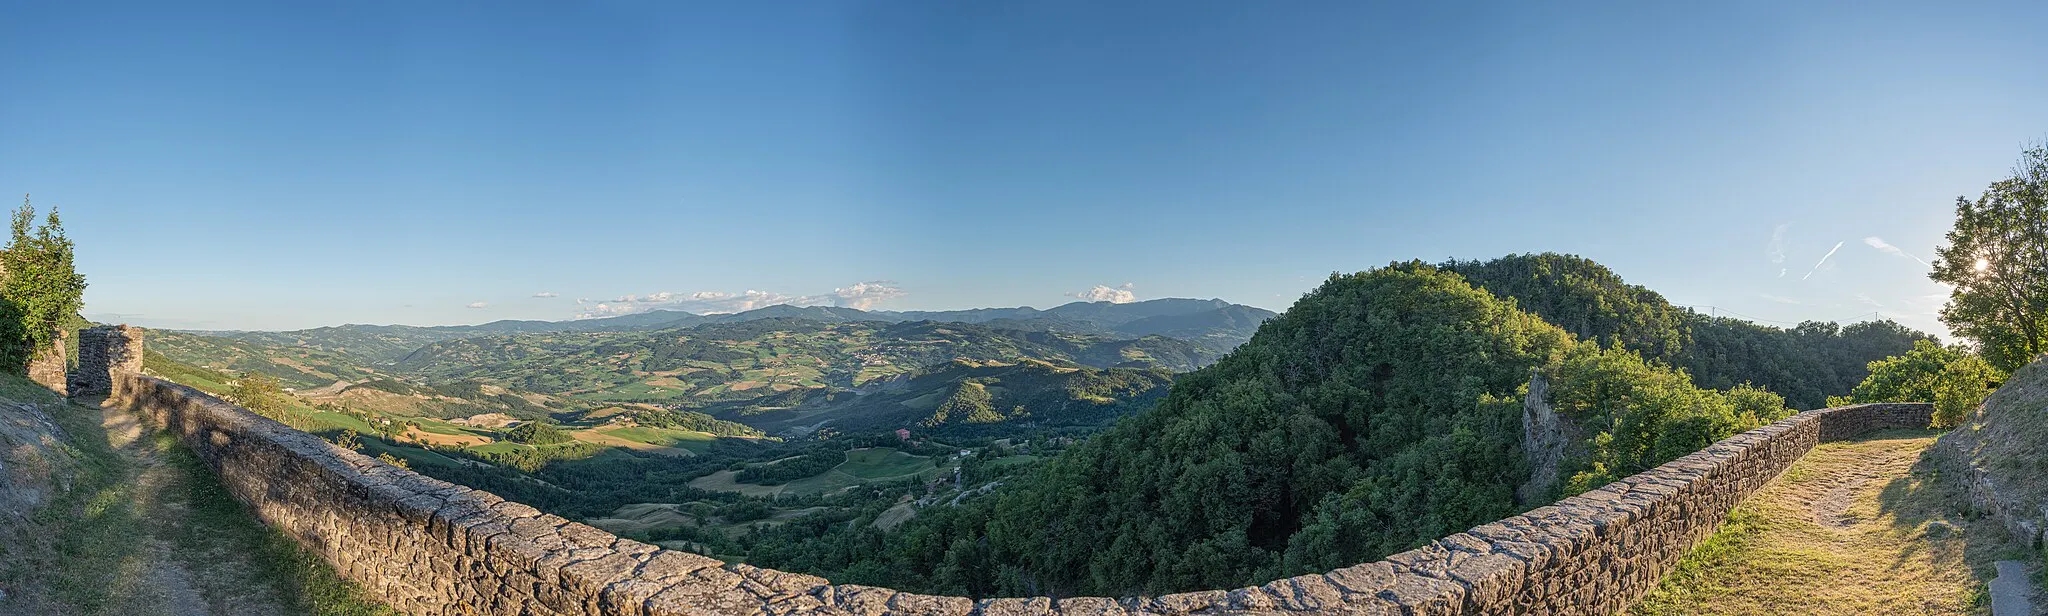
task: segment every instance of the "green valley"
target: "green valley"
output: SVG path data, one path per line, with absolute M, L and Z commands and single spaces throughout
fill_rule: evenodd
M 1690 312 L 1582 257 L 1539 253 L 1484 261 L 1406 262 L 1331 280 L 1278 318 L 1252 308 L 1189 300 L 916 314 L 784 305 L 731 315 L 659 315 L 560 323 L 508 322 L 453 328 L 346 326 L 279 333 L 167 333 L 151 345 L 151 371 L 236 398 L 251 378 L 290 386 L 273 416 L 413 468 L 672 547 L 853 582 L 946 593 L 1149 593 L 1239 585 L 1376 558 L 1450 532 L 1602 484 L 1850 391 L 1872 361 L 1905 352 L 1927 337 L 1888 322 L 1777 328 Z M 1522 451 L 1524 400 L 1537 385 L 1561 422 L 1551 459 Z

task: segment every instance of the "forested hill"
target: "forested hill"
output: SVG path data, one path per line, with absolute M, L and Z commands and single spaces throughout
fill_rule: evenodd
M 1797 369 L 1758 374 L 1832 394 L 1832 383 L 1802 381 L 1852 370 L 1812 362 L 1862 362 L 1857 352 L 1888 353 L 1870 342 L 1894 331 L 1909 349 L 1913 333 L 1892 327 L 1780 330 L 1699 318 L 1581 258 L 1532 254 L 1485 263 L 1398 263 L 1359 274 L 1334 276 L 1217 363 L 1178 378 L 1163 401 L 1006 483 L 993 498 L 924 510 L 891 535 L 856 524 L 752 554 L 757 564 L 806 570 L 850 582 L 975 595 L 1160 593 L 1234 587 L 1366 562 L 1632 474 L 1793 413 L 1781 396 L 1755 387 L 1701 388 L 1681 367 L 1695 364 L 1733 372 L 1783 363 Z M 1522 447 L 1521 418 L 1533 376 L 1548 383 L 1547 403 L 1563 418 L 1563 457 L 1549 474 L 1538 474 Z M 1568 329 L 1544 320 L 1545 313 L 1571 324 Z
M 1702 387 L 1726 388 L 1747 382 L 1783 395 L 1794 408 L 1807 409 L 1823 407 L 1827 395 L 1843 395 L 1867 377 L 1867 363 L 1911 351 L 1916 340 L 1934 338 L 1887 320 L 1844 325 L 1810 321 L 1788 330 L 1737 319 L 1711 317 L 1672 305 L 1659 293 L 1627 282 L 1605 266 L 1584 257 L 1551 253 L 1512 255 L 1488 261 L 1449 261 L 1438 266 L 1461 275 L 1470 283 L 1502 297 L 1585 340 L 1624 345 L 1651 360 L 1686 369 Z

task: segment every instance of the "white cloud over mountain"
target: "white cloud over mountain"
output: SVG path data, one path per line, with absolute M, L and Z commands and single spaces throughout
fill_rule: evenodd
M 900 297 L 906 294 L 901 288 L 897 287 L 893 281 L 869 281 L 857 283 L 848 287 L 835 288 L 832 294 L 835 305 L 863 310 L 867 310 L 879 302 Z
M 1115 287 L 1099 284 L 1088 290 L 1065 295 L 1092 302 L 1105 301 L 1118 304 L 1135 302 L 1137 299 L 1133 291 L 1134 283 L 1127 282 Z

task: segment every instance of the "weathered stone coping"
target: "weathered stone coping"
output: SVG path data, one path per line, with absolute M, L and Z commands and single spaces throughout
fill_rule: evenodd
M 130 372 L 114 372 L 112 404 L 147 415 L 191 447 L 258 516 L 332 562 L 340 573 L 404 612 L 432 616 L 492 614 L 654 616 L 717 614 L 909 614 L 913 615 L 1138 614 L 1607 614 L 1623 608 L 1650 590 L 1683 553 L 1714 530 L 1729 510 L 1820 442 L 1884 427 L 1926 427 L 1932 409 L 1924 404 L 1863 405 L 1809 411 L 1729 439 L 1641 474 L 1375 562 L 1246 588 L 1132 598 L 1011 598 L 978 600 L 908 593 L 735 564 L 629 540 L 479 491 L 390 466 L 178 384 Z

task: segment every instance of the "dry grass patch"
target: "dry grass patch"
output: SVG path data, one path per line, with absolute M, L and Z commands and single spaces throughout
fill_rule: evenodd
M 570 432 L 571 437 L 577 440 L 607 446 L 617 447 L 672 457 L 689 457 L 698 455 L 694 452 L 683 448 L 658 445 L 619 437 L 600 430 L 576 430 Z
M 667 503 L 635 503 L 622 506 L 607 517 L 591 519 L 586 522 L 592 526 L 619 534 L 644 533 L 661 528 L 695 526 L 699 523 L 696 517 L 682 510 L 683 505 Z
M 495 442 L 491 438 L 479 435 L 469 434 L 444 434 L 424 431 L 415 426 L 408 426 L 406 431 L 402 436 L 401 442 L 408 440 L 414 442 L 435 445 L 449 445 L 459 447 L 464 447 L 485 445 Z
M 1896 430 L 1855 440 L 1820 445 L 1737 509 L 1722 529 L 1687 556 L 1658 588 L 1630 611 L 1637 615 L 1734 614 L 1989 614 L 1985 583 L 1996 574 L 1991 563 L 2010 552 L 2003 527 L 1987 519 L 1980 523 L 1960 485 L 1937 470 L 1934 432 Z

